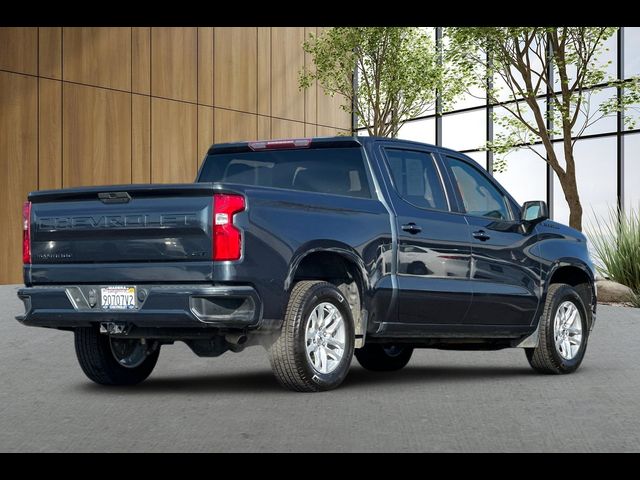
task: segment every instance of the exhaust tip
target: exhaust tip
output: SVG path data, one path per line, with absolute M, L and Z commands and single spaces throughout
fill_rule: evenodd
M 226 334 L 224 338 L 228 345 L 230 350 L 234 352 L 241 352 L 244 348 L 244 344 L 247 342 L 248 338 L 244 333 L 234 333 L 230 334 Z
M 247 336 L 243 333 L 231 333 L 225 335 L 225 339 L 228 343 L 236 345 L 243 345 L 247 340 Z

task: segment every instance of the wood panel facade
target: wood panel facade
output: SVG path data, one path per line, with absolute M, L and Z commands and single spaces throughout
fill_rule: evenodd
M 275 27 L 194 27 L 188 28 L 112 27 L 1 27 L 0 32 L 0 140 L 0 274 L 0 284 L 21 283 L 21 207 L 28 191 L 110 183 L 191 182 L 210 144 L 233 141 L 350 133 L 350 116 L 338 109 L 338 100 L 325 97 L 317 86 L 304 92 L 298 89 L 299 70 L 311 59 L 301 50 L 301 42 L 317 28 Z
M 22 247 L 22 205 L 28 192 L 38 188 L 38 78 L 30 76 L 14 74 L 0 71 L 0 146 L 0 246 L 0 283 L 18 283 L 21 277 Z

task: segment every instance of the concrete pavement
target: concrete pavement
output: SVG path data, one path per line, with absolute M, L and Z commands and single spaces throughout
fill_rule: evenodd
M 599 306 L 599 316 L 584 363 L 576 374 L 565 376 L 541 376 L 532 372 L 521 349 L 485 352 L 416 351 L 410 364 L 401 372 L 378 374 L 362 370 L 356 362 L 341 389 L 319 394 L 297 394 L 282 390 L 271 375 L 266 354 L 259 346 L 238 354 L 228 353 L 216 359 L 197 358 L 184 344 L 163 347 L 156 369 L 146 382 L 134 388 L 104 388 L 86 379 L 76 362 L 71 333 L 24 327 L 12 318 L 23 309 L 15 296 L 16 286 L 0 286 L 0 451 L 475 451 L 640 451 L 640 309 Z

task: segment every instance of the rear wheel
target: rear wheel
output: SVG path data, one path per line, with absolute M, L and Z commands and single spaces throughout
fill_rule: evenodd
M 107 385 L 132 385 L 140 383 L 150 375 L 156 364 L 159 354 L 160 347 L 154 342 L 150 344 L 140 339 L 116 339 L 100 333 L 94 328 L 79 328 L 74 331 L 76 353 L 80 366 L 87 377 L 98 384 Z
M 355 355 L 361 366 L 368 370 L 375 371 L 394 371 L 399 370 L 406 366 L 410 360 L 413 352 L 413 348 L 395 344 L 386 344 L 368 343 L 362 348 L 355 351 Z
M 583 302 L 580 296 L 573 287 L 565 284 L 552 284 L 549 288 L 543 314 L 540 320 L 538 344 L 535 348 L 526 349 L 526 356 L 532 368 L 538 372 L 550 374 L 561 374 L 572 373 L 580 366 L 586 351 L 588 335 L 587 313 Z
M 279 338 L 274 343 L 268 351 L 273 371 L 279 383 L 287 389 L 305 392 L 312 392 L 332 389 L 340 385 L 348 373 L 354 350 L 354 329 L 349 304 L 341 292 L 332 284 L 322 281 L 300 281 L 293 287 Z

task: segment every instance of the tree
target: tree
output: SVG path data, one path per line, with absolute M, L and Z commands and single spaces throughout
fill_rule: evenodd
M 300 73 L 300 88 L 309 88 L 315 79 L 331 97 L 338 94 L 344 97 L 343 110 L 355 114 L 360 125 L 366 126 L 369 135 L 396 137 L 404 121 L 421 115 L 436 104 L 436 91 L 441 92 L 444 103 L 463 90 L 452 70 L 443 66 L 440 60 L 440 48 L 423 27 L 333 27 L 318 35 L 312 35 L 303 45 L 303 49 L 312 56 L 313 65 Z M 357 93 L 353 88 L 353 74 L 357 75 Z
M 451 42 L 447 60 L 457 63 L 470 79 L 477 79 L 478 84 L 489 85 L 497 78 L 509 94 L 509 100 L 523 99 L 502 105 L 507 114 L 494 119 L 505 131 L 486 146 L 498 155 L 497 170 L 505 168 L 504 156 L 516 147 L 528 147 L 552 168 L 558 178 L 570 211 L 569 225 L 582 231 L 582 207 L 576 180 L 575 144 L 587 128 L 603 118 L 625 109 L 639 100 L 638 81 L 624 82 L 606 76 L 606 64 L 599 61 L 604 49 L 604 42 L 615 33 L 618 28 L 612 27 L 461 27 L 447 29 Z M 592 96 L 610 86 L 620 87 L 622 93 L 596 106 L 592 105 Z M 563 165 L 553 147 L 553 139 L 562 137 Z M 489 100 L 496 103 L 499 95 L 497 86 L 486 89 Z M 537 101 L 549 94 L 549 109 L 545 108 Z M 533 144 L 538 141 L 544 146 L 544 155 L 534 149 Z

